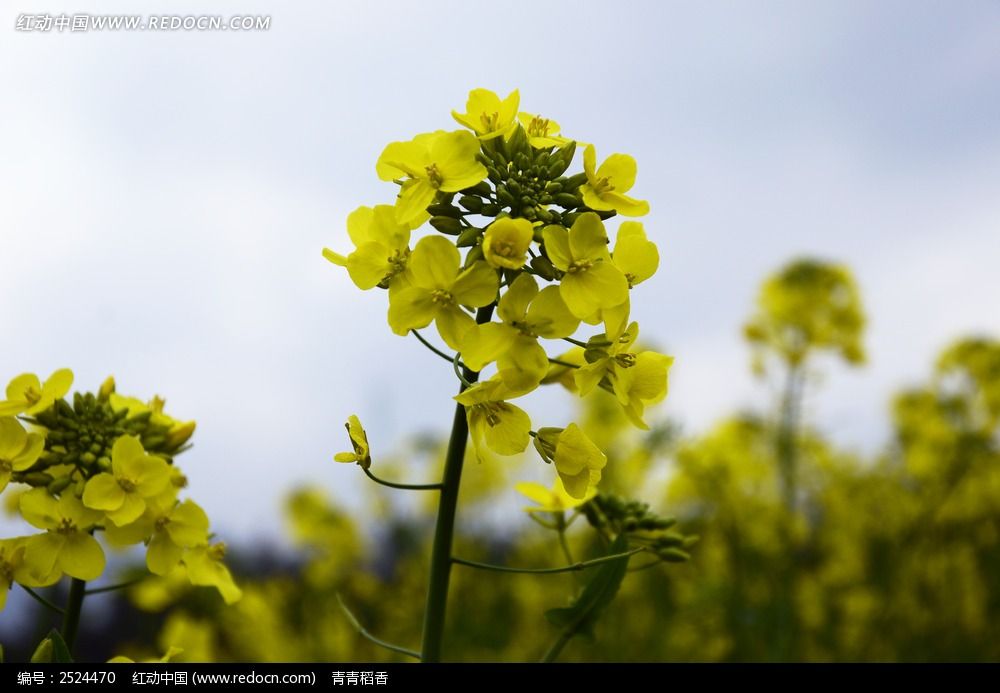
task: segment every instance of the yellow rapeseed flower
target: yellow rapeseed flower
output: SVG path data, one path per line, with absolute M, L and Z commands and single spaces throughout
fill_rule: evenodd
M 37 375 L 30 373 L 21 374 L 10 381 L 6 390 L 7 400 L 0 402 L 0 416 L 13 416 L 21 414 L 33 415 L 48 409 L 54 402 L 67 394 L 73 382 L 73 372 L 69 369 L 58 369 L 42 384 Z
M 589 488 L 582 498 L 575 498 L 567 493 L 561 480 L 557 477 L 551 489 L 534 482 L 520 482 L 514 485 L 517 491 L 535 503 L 537 505 L 525 508 L 526 513 L 539 512 L 561 513 L 580 506 L 592 499 L 597 493 L 596 487 Z
M 475 136 L 465 131 L 437 131 L 420 135 L 407 142 L 392 142 L 384 149 L 377 162 L 376 169 L 380 179 L 388 181 L 406 177 L 396 203 L 397 221 L 403 225 L 426 219 L 426 208 L 432 203 L 437 192 L 453 193 L 474 185 L 486 178 L 487 170 L 476 158 L 480 148 L 479 142 Z
M 502 101 L 495 92 L 487 89 L 479 88 L 470 91 L 466 106 L 466 113 L 460 114 L 453 109 L 452 116 L 458 123 L 474 131 L 480 140 L 487 140 L 502 136 L 507 136 L 516 126 L 519 103 L 519 92 L 515 89 Z
M 368 469 L 371 464 L 370 450 L 367 435 L 359 419 L 356 415 L 351 415 L 346 425 L 354 452 L 337 453 L 334 457 L 335 461 L 345 463 L 357 462 L 364 469 Z
M 535 388 L 548 372 L 549 362 L 544 348 L 538 344 L 538 338 L 559 339 L 574 334 L 580 321 L 570 312 L 562 298 L 558 286 L 549 286 L 539 291 L 536 280 L 529 274 L 520 274 L 499 301 L 497 311 L 502 322 L 478 325 L 468 331 L 462 342 L 461 349 L 463 361 L 473 370 L 478 371 L 493 361 L 497 361 L 499 375 L 510 389 L 527 392 Z
M 9 483 L 12 473 L 24 471 L 30 468 L 38 459 L 43 451 L 44 445 L 44 438 L 39 434 L 26 432 L 18 420 L 12 417 L 0 417 L 0 491 L 4 490 Z
M 105 565 L 105 557 L 102 549 L 90 531 L 103 517 L 102 513 L 85 507 L 81 500 L 71 493 L 65 493 L 58 499 L 53 497 L 43 488 L 35 488 L 22 495 L 20 503 L 21 515 L 36 528 L 47 530 L 46 533 L 29 537 L 26 546 L 26 554 L 40 569 L 39 574 L 47 575 L 57 571 L 85 581 L 93 580 L 102 573 Z
M 531 222 L 525 219 L 518 218 L 502 217 L 495 221 L 486 228 L 482 243 L 483 254 L 487 263 L 496 268 L 519 269 L 524 265 L 527 259 L 527 252 L 533 240 L 533 228 Z
M 592 209 L 602 211 L 615 211 L 623 215 L 633 217 L 646 215 L 649 211 L 648 202 L 635 199 L 625 194 L 634 186 L 637 170 L 637 166 L 633 157 L 625 154 L 613 154 L 596 169 L 596 151 L 593 145 L 588 145 L 584 152 L 584 167 L 587 181 L 580 189 L 585 204 Z
M 325 247 L 322 254 L 331 262 L 346 268 L 353 282 L 364 291 L 380 285 L 391 290 L 408 286 L 407 264 L 409 259 L 410 226 L 397 221 L 395 208 L 390 205 L 377 205 L 373 207 L 361 206 L 349 215 L 347 222 L 348 233 L 356 248 L 347 258 Z
M 117 439 L 112 448 L 111 473 L 100 473 L 91 478 L 86 484 L 83 495 L 83 504 L 90 508 L 105 511 L 110 521 L 119 526 L 128 524 L 139 518 L 146 509 L 146 501 L 163 492 L 170 484 L 171 479 L 170 466 L 161 458 L 147 454 L 137 437 L 125 435 Z
M 497 272 L 484 262 L 476 262 L 460 272 L 460 256 L 457 248 L 442 236 L 427 236 L 418 243 L 411 256 L 412 286 L 391 295 L 387 322 L 396 334 L 405 335 L 412 329 L 422 328 L 434 321 L 443 340 L 452 348 L 458 350 L 464 333 L 475 323 L 471 316 L 463 310 L 461 306 L 481 307 L 490 304 L 496 298 L 498 283 Z
M 599 311 L 621 305 L 628 298 L 628 283 L 623 273 L 613 264 L 607 247 L 608 239 L 603 223 L 595 213 L 589 212 L 579 216 L 569 231 L 560 226 L 552 225 L 545 227 L 543 234 L 545 249 L 552 264 L 564 273 L 559 286 L 562 297 L 572 313 L 582 319 L 593 315 Z
M 465 407 L 472 441 L 478 457 L 482 460 L 488 456 L 487 451 L 506 456 L 514 455 L 524 451 L 530 440 L 531 421 L 527 414 L 522 409 L 504 400 L 518 395 L 508 389 L 500 379 L 495 378 L 474 385 L 454 398 Z

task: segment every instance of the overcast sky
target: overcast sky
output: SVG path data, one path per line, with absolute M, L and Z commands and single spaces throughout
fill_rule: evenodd
M 471 88 L 520 89 L 523 109 L 554 117 L 568 134 L 596 144 L 600 155 L 627 151 L 640 163 L 635 195 L 651 202 L 646 231 L 661 246 L 661 272 L 634 294 L 633 312 L 645 334 L 677 357 L 665 413 L 697 433 L 722 414 L 766 401 L 767 392 L 751 379 L 739 333 L 761 278 L 796 254 L 843 260 L 855 270 L 871 317 L 869 367 L 855 374 L 829 367 L 823 392 L 809 401 L 809 420 L 855 449 L 876 450 L 886 436 L 886 401 L 895 388 L 924 379 L 934 355 L 955 335 L 1000 332 L 1000 3 L 890 2 L 404 3 L 101 2 L 99 13 L 270 14 L 267 32 L 14 32 L 18 13 L 98 13 L 82 2 L 3 2 L 0 24 L 0 289 L 3 300 L 0 380 L 69 365 L 87 390 L 113 372 L 123 393 L 166 396 L 171 414 L 199 421 L 195 450 L 179 459 L 199 500 L 223 533 L 278 535 L 280 496 L 297 482 L 318 481 L 346 500 L 360 482 L 357 470 L 330 461 L 345 445 L 342 423 L 349 413 L 360 413 L 378 451 L 417 431 L 446 429 L 455 384 L 448 367 L 386 327 L 384 293 L 362 293 L 320 255 L 321 248 L 350 249 L 343 220 L 358 205 L 392 201 L 393 185 L 378 181 L 373 164 L 385 143 L 428 130 L 458 128 L 449 115 Z

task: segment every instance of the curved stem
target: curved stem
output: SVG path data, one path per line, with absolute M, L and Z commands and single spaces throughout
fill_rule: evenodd
M 373 635 L 364 628 L 343 601 L 339 593 L 337 593 L 336 598 L 341 609 L 350 623 L 361 636 L 379 646 L 394 652 L 418 659 L 418 661 L 421 657 L 420 653 L 401 646 L 396 645 L 380 639 Z
M 73 577 L 71 584 L 67 604 L 65 608 L 62 629 L 62 635 L 68 649 L 71 653 L 78 629 L 81 611 L 86 591 L 86 581 Z
M 448 446 L 432 550 L 426 607 L 423 627 L 421 659 L 425 662 L 440 662 L 441 656 L 451 565 L 451 554 L 459 489 L 469 433 L 468 423 L 464 406 L 456 402 L 451 433 Z M 493 314 L 495 303 L 477 310 L 476 320 L 478 324 L 489 322 Z M 460 393 L 470 384 L 478 380 L 478 372 L 470 371 L 466 366 Z
M 437 355 L 452 364 L 454 357 L 439 349 L 426 340 L 416 329 L 410 331 L 424 346 Z
M 109 592 L 129 587 L 140 582 L 145 578 L 140 577 L 135 579 L 112 585 L 93 589 L 85 590 L 85 595 L 91 595 Z
M 556 358 L 548 357 L 548 361 L 554 364 L 572 368 L 580 368 L 581 366 L 577 364 L 571 363 L 567 361 L 561 360 Z
M 549 663 L 554 662 L 568 642 L 573 638 L 573 630 L 568 628 L 562 631 L 557 639 L 542 658 L 541 663 Z
M 365 474 L 372 480 L 381 485 L 396 489 L 409 490 L 439 490 L 443 487 L 441 483 L 427 484 L 411 484 L 392 482 L 381 479 L 372 473 L 368 468 L 362 467 Z
M 460 359 L 461 353 L 456 353 L 453 360 L 453 369 L 456 375 L 462 384 L 463 390 L 471 386 L 473 381 L 471 381 L 463 374 L 463 370 L 467 373 L 469 373 L 468 368 L 461 363 Z
M 483 563 L 455 557 L 452 558 L 452 562 L 478 569 L 509 573 L 546 574 L 553 574 L 584 570 L 590 567 L 611 561 L 619 560 L 646 550 L 642 547 L 637 547 L 626 552 L 603 556 L 599 558 L 593 559 L 555 568 L 519 568 Z
M 28 593 L 31 597 L 41 604 L 54 612 L 61 614 L 65 613 L 64 609 L 56 605 L 43 597 L 30 588 L 23 585 L 21 585 L 22 589 Z

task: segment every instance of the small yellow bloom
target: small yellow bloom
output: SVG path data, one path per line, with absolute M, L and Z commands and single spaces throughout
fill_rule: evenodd
M 347 452 L 337 453 L 334 458 L 336 462 L 350 463 L 355 462 L 362 466 L 363 469 L 368 469 L 371 464 L 370 450 L 367 435 L 359 419 L 356 415 L 351 415 L 346 425 L 354 452 Z
M 474 131 L 481 141 L 509 135 L 516 126 L 516 119 L 519 103 L 519 91 L 514 89 L 503 101 L 491 90 L 481 88 L 470 91 L 466 107 L 466 113 L 460 114 L 453 109 L 452 116 L 458 123 Z
M 35 488 L 21 496 L 20 508 L 23 516 L 31 525 L 48 532 L 29 537 L 26 544 L 26 554 L 35 565 L 39 566 L 38 574 L 49 575 L 55 570 L 82 580 L 93 580 L 102 573 L 105 565 L 105 556 L 99 544 L 89 532 L 103 518 L 101 513 L 88 508 L 73 494 L 67 492 L 58 499 L 51 497 L 44 488 Z
M 476 262 L 460 272 L 460 256 L 456 247 L 442 236 L 427 236 L 418 243 L 411 256 L 412 286 L 391 295 L 387 322 L 396 334 L 405 335 L 412 329 L 422 328 L 434 321 L 443 340 L 453 349 L 459 350 L 462 336 L 475 323 L 471 316 L 463 310 L 461 306 L 481 307 L 490 304 L 496 297 L 498 286 L 497 272 L 484 262 Z
M 569 231 L 558 225 L 549 225 L 543 231 L 545 249 L 552 264 L 564 273 L 559 286 L 562 297 L 572 313 L 583 320 L 603 309 L 609 309 L 621 304 L 628 298 L 628 283 L 622 272 L 613 264 L 607 247 L 608 239 L 603 223 L 595 213 L 589 212 L 579 216 Z
M 126 546 L 147 541 L 146 563 L 151 573 L 165 577 L 175 569 L 182 559 L 183 550 L 207 543 L 209 539 L 209 520 L 203 509 L 190 499 L 180 503 L 173 502 L 162 506 L 154 502 L 147 503 L 146 511 L 138 520 L 123 526 L 108 524 L 105 528 L 108 541 L 112 546 Z
M 646 215 L 649 211 L 648 202 L 635 199 L 624 194 L 634 186 L 637 170 L 637 166 L 633 157 L 623 154 L 613 154 L 595 170 L 596 162 L 596 151 L 593 145 L 588 145 L 584 152 L 584 165 L 587 181 L 580 189 L 585 204 L 592 209 L 602 211 L 615 211 L 623 215 L 633 217 Z
M 633 322 L 622 334 L 612 338 L 611 344 L 602 355 L 576 370 L 574 377 L 581 396 L 585 396 L 599 384 L 613 392 L 633 424 L 642 429 L 649 428 L 642 417 L 646 406 L 662 400 L 667 394 L 669 370 L 673 362 L 672 357 L 650 351 L 634 352 L 633 348 L 639 333 L 638 323 Z
M 572 141 L 568 138 L 561 136 L 559 124 L 553 120 L 521 111 L 518 116 L 520 122 L 524 128 L 531 145 L 538 149 L 545 149 L 551 147 L 561 147 Z
M 588 500 L 587 494 L 596 488 L 602 476 L 601 470 L 606 466 L 607 460 L 605 455 L 583 432 L 575 423 L 570 423 L 558 436 L 553 458 L 553 462 L 567 493 L 573 498 L 582 501 Z
M 347 222 L 348 233 L 356 248 L 347 258 L 324 247 L 323 254 L 331 263 L 346 267 L 353 282 L 364 291 L 380 285 L 387 288 L 400 288 L 409 284 L 407 268 L 409 257 L 410 226 L 397 221 L 395 207 L 388 205 L 377 205 L 373 208 L 361 206 L 349 215 Z
M 42 385 L 37 375 L 29 373 L 20 375 L 11 380 L 6 389 L 6 401 L 0 402 L 0 416 L 15 416 L 21 414 L 33 415 L 48 409 L 54 402 L 67 394 L 73 382 L 73 372 L 68 369 L 57 369 Z
M 223 562 L 226 552 L 226 545 L 220 542 L 212 545 L 206 544 L 187 549 L 183 555 L 183 561 L 187 568 L 191 584 L 198 586 L 210 586 L 216 588 L 228 606 L 236 602 L 242 597 L 242 591 L 235 583 L 230 572 Z
M 44 438 L 39 434 L 26 432 L 18 420 L 12 417 L 0 417 L 0 491 L 4 490 L 8 484 L 13 472 L 22 472 L 33 466 L 43 452 L 44 444 Z
M 659 254 L 656 244 L 648 240 L 642 222 L 628 221 L 620 225 L 612 257 L 614 263 L 625 276 L 630 289 L 654 275 L 658 268 L 659 262 Z
M 590 487 L 582 498 L 575 498 L 567 493 L 561 480 L 557 477 L 551 490 L 540 484 L 532 482 L 522 482 L 515 484 L 515 489 L 537 505 L 525 508 L 526 513 L 539 512 L 561 513 L 583 505 L 594 497 L 597 492 L 596 487 Z
M 169 486 L 171 478 L 170 467 L 163 459 L 147 454 L 135 436 L 121 436 L 112 447 L 112 473 L 100 473 L 90 479 L 84 489 L 83 502 L 87 507 L 106 512 L 108 519 L 118 526 L 129 524 L 139 518 L 146 509 L 146 500 L 161 493 Z
M 17 537 L 0 540 L 0 611 L 4 610 L 8 592 L 14 582 L 29 587 L 39 587 L 51 585 L 58 581 L 61 575 L 57 572 L 47 576 L 40 574 L 40 567 L 32 562 L 26 554 L 26 548 L 29 537 Z
M 472 370 L 479 371 L 492 361 L 498 361 L 498 375 L 510 389 L 524 393 L 535 388 L 546 375 L 549 365 L 548 357 L 543 347 L 539 345 L 538 338 L 559 339 L 573 334 L 579 325 L 579 319 L 572 315 L 563 300 L 558 287 L 549 286 L 539 291 L 536 280 L 529 274 L 520 274 L 499 301 L 497 312 L 502 322 L 476 325 L 467 332 L 461 344 L 462 359 Z
M 519 269 L 524 265 L 527 259 L 527 252 L 533 239 L 533 228 L 531 222 L 525 219 L 504 217 L 495 221 L 486 229 L 482 244 L 483 253 L 488 264 L 496 268 Z
M 396 217 L 398 222 L 404 224 L 420 223 L 427 218 L 426 208 L 432 203 L 437 192 L 453 193 L 475 185 L 487 177 L 487 170 L 476 158 L 480 148 L 479 141 L 470 133 L 463 131 L 446 132 L 437 131 L 416 136 L 412 141 L 390 143 L 382 152 L 376 166 L 379 178 L 388 181 L 406 177 L 396 203 Z
M 487 456 L 487 450 L 503 456 L 515 455 L 524 451 L 529 443 L 531 426 L 530 419 L 523 410 L 504 400 L 517 395 L 509 390 L 500 379 L 495 378 L 474 385 L 454 398 L 466 408 L 469 429 L 477 455 L 481 461 Z

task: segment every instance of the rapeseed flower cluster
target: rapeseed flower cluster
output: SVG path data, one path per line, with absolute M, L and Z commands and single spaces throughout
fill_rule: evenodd
M 345 255 L 324 248 L 324 257 L 347 270 L 351 280 L 362 290 L 387 289 L 389 327 L 400 336 L 434 325 L 443 343 L 454 352 L 454 369 L 466 386 L 455 399 L 464 406 L 475 451 L 481 460 L 524 453 L 533 439 L 543 460 L 553 465 L 559 481 L 554 499 L 566 507 L 593 497 L 608 458 L 575 423 L 535 430 L 528 414 L 517 402 L 544 384 L 561 382 L 582 398 L 599 387 L 613 394 L 633 425 L 645 429 L 644 408 L 665 398 L 672 357 L 637 347 L 638 324 L 630 318 L 630 293 L 658 270 L 659 254 L 640 221 L 630 220 L 614 226 L 615 217 L 643 217 L 650 205 L 629 195 L 636 181 L 637 163 L 628 154 L 612 153 L 599 165 L 595 145 L 583 143 L 582 170 L 573 171 L 579 141 L 567 136 L 556 121 L 520 110 L 520 95 L 516 90 L 503 98 L 485 88 L 471 91 L 464 112 L 451 112 L 461 129 L 429 132 L 386 145 L 375 165 L 378 177 L 397 186 L 395 201 L 357 208 L 347 219 L 347 232 L 355 248 Z M 348 424 L 353 451 L 337 454 L 337 461 L 371 464 L 367 438 L 356 416 Z M 573 353 L 558 357 L 562 340 L 578 346 Z M 579 337 L 580 326 L 592 333 Z
M 0 402 L 0 491 L 17 495 L 16 507 L 22 519 L 38 532 L 0 540 L 0 609 L 5 605 L 8 590 L 14 582 L 29 588 L 52 586 L 65 576 L 86 582 L 99 578 L 106 568 L 105 545 L 116 549 L 139 544 L 146 547 L 146 566 L 156 576 L 184 570 L 191 584 L 216 587 L 228 604 L 240 598 L 240 591 L 222 560 L 225 544 L 213 542 L 206 513 L 192 500 L 179 497 L 188 483 L 174 459 L 189 448 L 195 422 L 177 420 L 163 412 L 164 400 L 155 397 L 150 403 L 117 394 L 112 377 L 95 393 L 75 393 L 70 404 L 66 399 L 73 382 L 72 371 L 61 368 L 43 382 L 34 374 L 21 374 L 8 383 L 5 400 Z

